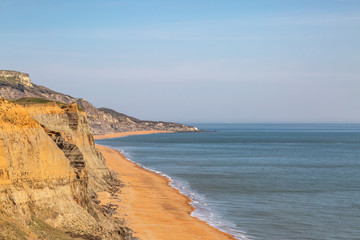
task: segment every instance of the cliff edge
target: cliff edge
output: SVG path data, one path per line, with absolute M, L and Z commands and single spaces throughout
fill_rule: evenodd
M 87 116 L 91 130 L 94 135 L 110 134 L 112 133 L 134 131 L 147 131 L 151 130 L 183 132 L 191 132 L 198 131 L 197 127 L 193 127 L 182 124 L 157 121 L 146 121 L 135 118 L 108 108 L 96 108 L 89 102 L 84 99 L 71 97 L 71 96 L 56 92 L 45 87 L 37 85 L 31 82 L 28 74 L 12 71 L 4 71 L 0 71 L 0 97 L 15 100 L 25 98 L 41 98 L 49 100 L 68 104 L 76 102 L 87 114 Z

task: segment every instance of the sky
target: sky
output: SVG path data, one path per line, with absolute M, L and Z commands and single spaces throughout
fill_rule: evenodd
M 0 0 L 0 69 L 13 70 L 29 73 L 32 82 L 72 96 L 86 99 L 98 107 L 108 107 L 141 119 L 190 123 L 360 123 L 360 0 L 162 0 L 71 0 L 22 0 Z

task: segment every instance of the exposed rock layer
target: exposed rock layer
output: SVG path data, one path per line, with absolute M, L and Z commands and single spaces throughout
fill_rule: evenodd
M 9 82 L 18 83 L 27 87 L 33 87 L 28 74 L 15 71 L 12 71 L 0 70 L 0 80 Z
M 110 174 L 107 168 L 103 157 L 95 147 L 93 137 L 87 121 L 86 113 L 79 111 L 76 103 L 66 106 L 62 108 L 57 104 L 53 102 L 41 104 L 33 103 L 22 103 L 22 104 L 33 118 L 48 129 L 56 134 L 57 132 L 65 141 L 65 143 L 59 143 L 63 145 L 63 148 L 70 148 L 66 151 L 72 151 L 67 154 L 76 155 L 76 150 L 82 154 L 85 162 L 89 177 L 89 185 L 91 190 L 96 191 L 103 190 L 107 187 L 106 180 L 110 178 Z M 75 145 L 77 149 L 73 149 Z M 62 141 L 59 138 L 58 141 Z

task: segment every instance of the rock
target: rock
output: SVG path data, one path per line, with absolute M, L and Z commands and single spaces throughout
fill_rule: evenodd
M 5 81 L 16 83 L 18 83 L 26 87 L 33 87 L 33 86 L 30 80 L 29 74 L 23 73 L 16 71 L 0 70 L 0 80 Z

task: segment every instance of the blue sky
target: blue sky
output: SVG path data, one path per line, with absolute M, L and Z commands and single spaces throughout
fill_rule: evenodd
M 42 1 L 38 0 L 26 1 L 0 0 L 0 68 L 23 71 L 29 73 L 33 82 L 73 96 L 85 98 L 98 107 L 105 106 L 144 119 L 192 122 L 360 122 L 360 0 L 284 0 L 170 1 Z

